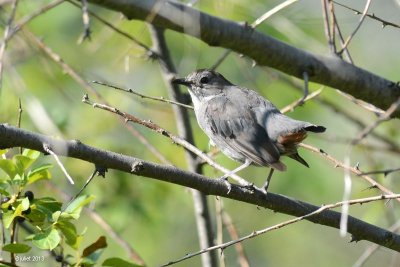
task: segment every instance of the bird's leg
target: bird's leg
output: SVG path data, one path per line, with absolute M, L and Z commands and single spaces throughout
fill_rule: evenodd
M 267 194 L 268 186 L 269 188 L 270 181 L 274 172 L 274 170 L 275 169 L 271 168 L 269 174 L 265 183 L 266 184 L 264 184 L 262 189 L 265 194 Z
M 246 160 L 244 163 L 235 169 L 226 173 L 221 177 L 219 179 L 223 180 L 227 186 L 228 188 L 228 193 L 229 193 L 231 189 L 231 185 L 227 179 L 228 179 L 228 177 L 244 169 L 252 164 L 252 161 L 250 160 Z

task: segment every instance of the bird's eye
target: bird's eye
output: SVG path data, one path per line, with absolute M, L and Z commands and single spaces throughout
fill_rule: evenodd
M 203 77 L 200 79 L 200 83 L 205 84 L 207 84 L 209 82 L 209 78 L 207 77 Z

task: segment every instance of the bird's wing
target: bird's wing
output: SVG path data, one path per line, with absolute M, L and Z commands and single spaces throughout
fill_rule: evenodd
M 217 97 L 207 102 L 208 103 L 204 113 L 206 122 L 203 128 L 209 136 L 213 136 L 214 143 L 218 146 L 226 146 L 235 151 L 240 153 L 255 163 L 262 166 L 271 166 L 283 171 L 286 167 L 279 161 L 280 155 L 279 151 L 269 138 L 267 133 L 263 126 L 258 124 L 252 110 L 242 103 L 235 102 L 226 97 Z

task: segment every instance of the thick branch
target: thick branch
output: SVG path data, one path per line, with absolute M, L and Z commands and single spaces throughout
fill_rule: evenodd
M 243 187 L 232 185 L 232 188 L 228 195 L 225 183 L 217 179 L 210 179 L 204 176 L 198 174 L 185 171 L 172 166 L 166 166 L 153 163 L 132 157 L 112 152 L 91 147 L 75 140 L 67 141 L 31 132 L 4 124 L 0 124 L 0 148 L 23 147 L 45 152 L 44 148 L 44 144 L 48 145 L 57 154 L 79 159 L 110 169 L 114 169 L 145 177 L 151 178 L 184 186 L 196 189 L 208 195 L 216 195 L 244 202 L 274 210 L 274 211 L 299 217 L 310 213 L 320 207 L 308 203 L 296 200 L 280 195 L 270 193 L 266 196 L 260 191 L 250 191 Z M 348 231 L 352 236 L 354 241 L 367 240 L 372 242 L 400 252 L 400 236 L 396 234 L 365 222 L 356 218 L 349 216 L 348 223 Z M 330 227 L 339 228 L 340 218 L 340 213 L 335 211 L 328 210 L 311 217 L 306 217 L 309 221 Z
M 303 50 L 298 49 L 257 31 L 246 25 L 215 17 L 201 12 L 177 2 L 153 0 L 88 0 L 91 2 L 121 12 L 131 19 L 145 20 L 157 26 L 191 35 L 212 46 L 225 47 L 254 59 L 258 64 L 268 66 L 302 79 L 303 72 L 309 73 L 311 81 L 326 85 L 340 90 L 385 110 L 400 97 L 400 87 L 393 82 L 350 64 L 335 56 L 325 56 L 313 54 Z M 394 117 L 400 117 L 400 111 L 396 111 Z

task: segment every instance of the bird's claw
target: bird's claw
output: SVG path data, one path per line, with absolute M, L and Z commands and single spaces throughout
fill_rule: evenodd
M 253 192 L 257 189 L 253 183 L 249 183 L 245 185 L 242 187 L 248 190 Z
M 222 180 L 220 181 L 224 182 L 228 189 L 227 194 L 229 194 L 232 188 L 232 186 L 230 182 L 228 181 L 228 177 L 224 176 L 220 177 L 219 180 Z

